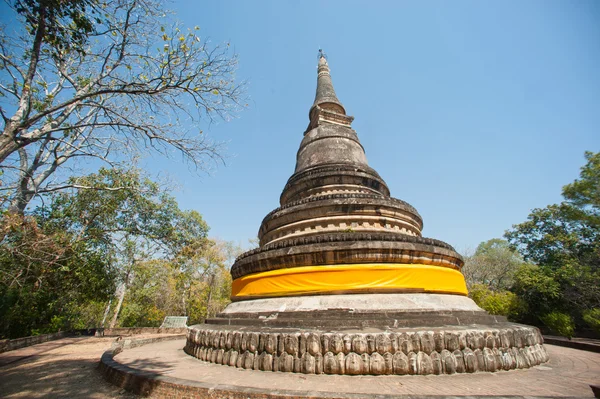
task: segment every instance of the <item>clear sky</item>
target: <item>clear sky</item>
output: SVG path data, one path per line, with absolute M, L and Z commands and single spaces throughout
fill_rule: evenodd
M 327 54 L 336 92 L 348 113 L 356 118 L 353 124 L 366 151 L 370 165 L 386 180 L 393 196 L 414 205 L 424 219 L 424 236 L 442 239 L 461 251 L 475 247 L 482 241 L 501 236 L 511 225 L 524 221 L 532 208 L 559 202 L 562 186 L 574 180 L 584 162 L 584 150 L 600 151 L 600 2 L 596 1 L 373 1 L 206 1 L 176 0 L 170 6 L 188 27 L 199 26 L 201 35 L 210 36 L 214 43 L 230 41 L 240 58 L 239 79 L 248 81 L 249 106 L 232 121 L 216 124 L 205 130 L 216 140 L 228 141 L 228 161 L 209 176 L 198 177 L 176 160 L 152 159 L 144 163 L 152 173 L 165 172 L 176 177 L 181 188 L 173 193 L 183 208 L 199 210 L 210 225 L 212 236 L 244 243 L 256 235 L 262 218 L 278 205 L 279 194 L 294 169 L 296 152 L 308 122 L 308 112 L 314 98 L 318 49 L 322 47 Z
M 279 196 L 295 165 L 296 152 L 308 122 L 308 111 L 315 96 L 317 51 L 321 46 L 327 54 L 335 88 L 348 113 L 356 118 L 353 124 L 366 151 L 369 162 L 387 182 L 393 196 L 415 205 L 424 220 L 424 236 L 442 239 L 462 251 L 490 238 L 499 237 L 514 224 L 524 221 L 531 209 L 561 201 L 561 187 L 577 178 L 585 150 L 600 151 L 600 1 L 386 1 L 260 1 L 175 1 L 172 5 L 180 20 L 189 26 L 200 25 L 202 34 L 210 36 L 215 43 L 230 41 L 240 58 L 239 78 L 248 80 L 249 107 L 233 121 L 212 126 L 208 131 L 214 138 L 229 141 L 227 165 L 200 179 L 172 161 L 153 165 L 178 177 L 181 189 L 175 193 L 182 207 L 200 210 L 208 222 L 213 236 L 244 243 L 256 235 L 262 218 L 278 205 Z

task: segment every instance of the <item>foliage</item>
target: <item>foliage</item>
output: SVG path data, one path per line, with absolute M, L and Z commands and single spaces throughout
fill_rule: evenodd
M 80 178 L 86 183 L 99 189 L 71 189 L 54 193 L 49 202 L 38 207 L 31 217 L 7 212 L 3 217 L 0 232 L 4 238 L 0 243 L 0 335 L 14 337 L 56 331 L 61 329 L 99 327 L 106 312 L 113 324 L 145 326 L 159 325 L 165 315 L 189 315 L 191 319 L 200 321 L 208 315 L 220 311 L 229 298 L 227 265 L 239 250 L 229 243 L 218 243 L 207 239 L 208 227 L 198 212 L 181 210 L 174 199 L 157 184 L 147 179 L 135 167 L 128 170 L 106 169 Z M 122 307 L 124 315 L 119 324 L 119 315 Z
M 588 162 L 581 168 L 580 179 L 563 187 L 564 202 L 557 205 L 551 205 L 542 209 L 534 209 L 526 222 L 516 225 L 506 233 L 507 239 L 526 259 L 547 267 L 557 268 L 566 263 L 576 263 L 590 266 L 594 271 L 600 267 L 600 153 L 586 152 L 585 156 Z
M 465 264 L 462 270 L 469 288 L 476 284 L 483 284 L 487 285 L 494 290 L 506 290 L 510 288 L 514 281 L 514 275 L 518 269 L 524 262 L 521 256 L 511 247 L 507 241 L 499 239 L 492 239 L 485 242 L 480 243 L 473 255 L 465 257 Z
M 90 163 L 76 160 L 96 159 L 111 166 L 127 166 L 133 159 L 151 152 L 162 155 L 178 154 L 202 171 L 221 159 L 222 146 L 211 141 L 200 129 L 201 122 L 221 118 L 228 119 L 241 106 L 243 86 L 234 81 L 237 59 L 227 46 L 214 46 L 199 36 L 199 28 L 185 29 L 173 20 L 160 0 L 78 0 L 70 1 L 48 0 L 13 0 L 14 24 L 0 29 L 0 114 L 3 125 L 0 137 L 0 165 L 4 171 L 6 202 L 2 206 L 22 213 L 34 197 L 69 188 L 85 187 L 86 183 L 64 172 L 70 167 L 71 174 Z
M 573 336 L 575 327 L 574 323 L 572 319 L 568 314 L 557 311 L 554 311 L 541 317 L 542 322 L 552 331 L 557 334 L 570 338 Z
M 114 289 L 114 271 L 102 254 L 85 241 L 78 241 L 69 232 L 38 223 L 34 218 L 8 214 L 1 219 L 1 227 L 4 238 L 0 243 L 0 335 L 11 338 L 54 331 L 63 328 L 75 328 L 75 318 L 74 312 L 78 305 L 85 302 L 108 299 Z
M 600 308 L 593 308 L 595 309 L 590 309 L 583 312 L 583 319 L 599 336 L 600 334 Z
M 523 255 L 524 259 L 536 265 L 522 265 L 515 274 L 515 280 L 511 291 L 527 302 L 529 309 L 527 321 L 534 323 L 542 322 L 552 328 L 561 323 L 568 325 L 560 316 L 547 316 L 557 312 L 572 316 L 575 326 L 582 327 L 585 322 L 585 310 L 600 308 L 600 229 L 600 153 L 585 152 L 587 162 L 581 169 L 579 179 L 563 187 L 564 202 L 541 209 L 534 209 L 529 216 L 527 221 L 515 226 L 504 235 L 513 247 Z M 565 334 L 569 331 L 567 327 L 560 327 Z M 555 323 L 553 327 L 547 323 Z
M 492 291 L 489 286 L 484 284 L 474 284 L 470 290 L 469 295 L 477 304 L 479 306 L 491 314 L 498 315 L 502 315 L 507 317 L 511 320 L 519 320 L 526 311 L 528 306 L 515 294 L 509 291 Z

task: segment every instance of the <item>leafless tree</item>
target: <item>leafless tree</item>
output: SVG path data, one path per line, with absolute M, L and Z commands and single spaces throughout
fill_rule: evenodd
M 14 2 L 15 19 L 21 22 L 15 26 L 2 27 L 0 34 L 0 115 L 4 124 L 0 138 L 0 162 L 3 184 L 0 188 L 4 207 L 10 207 L 22 213 L 35 196 L 73 186 L 65 183 L 67 177 L 82 174 L 81 168 L 100 163 L 114 165 L 153 152 L 167 156 L 179 154 L 201 172 L 222 159 L 222 146 L 206 137 L 200 128 L 200 122 L 210 122 L 217 118 L 227 119 L 243 106 L 243 84 L 233 80 L 238 60 L 227 45 L 214 46 L 205 38 L 199 37 L 199 28 L 185 29 L 171 19 L 159 0 L 80 0 L 69 2 L 18 0 Z M 69 11 L 56 14 L 56 9 L 78 5 L 79 14 Z M 82 19 L 87 29 L 76 31 Z M 63 39 L 57 40 L 57 28 Z

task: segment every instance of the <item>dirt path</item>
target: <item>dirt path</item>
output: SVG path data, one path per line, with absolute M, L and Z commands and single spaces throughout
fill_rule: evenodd
M 139 397 L 131 394 L 104 381 L 96 367 L 103 352 L 110 348 L 116 338 L 79 337 L 81 338 L 66 338 L 0 354 L 0 398 L 92 398 L 97 399 L 117 398 L 126 399 Z

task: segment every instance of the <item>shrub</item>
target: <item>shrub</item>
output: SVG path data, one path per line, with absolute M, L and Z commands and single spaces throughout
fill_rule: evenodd
M 600 308 L 596 308 L 588 310 L 587 310 L 583 312 L 583 319 L 594 331 L 595 332 L 600 335 Z
M 506 291 L 494 291 L 489 288 L 489 286 L 482 284 L 476 284 L 471 287 L 470 294 L 471 298 L 482 308 L 491 314 L 505 316 L 512 320 L 518 320 L 520 315 L 526 311 L 526 304 L 512 292 Z
M 571 338 L 573 335 L 575 327 L 573 320 L 570 315 L 558 311 L 554 311 L 541 317 L 540 318 L 544 325 L 548 327 L 551 331 L 559 335 Z

